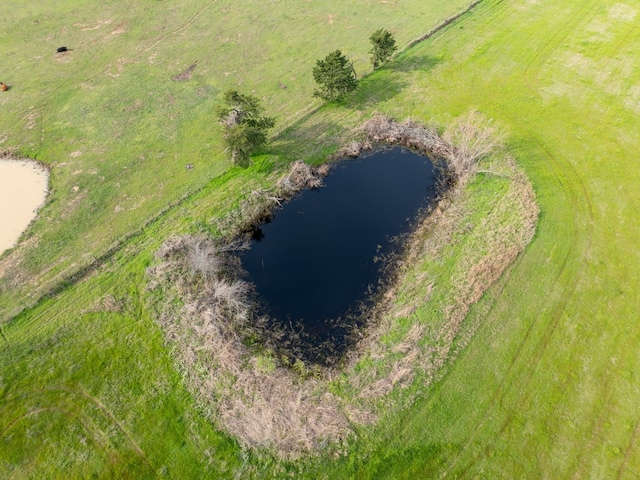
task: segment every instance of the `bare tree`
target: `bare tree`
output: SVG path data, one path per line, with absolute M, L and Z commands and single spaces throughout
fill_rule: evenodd
M 504 134 L 492 121 L 473 109 L 467 114 L 456 119 L 444 133 L 443 138 L 446 143 L 443 153 L 458 182 L 465 183 L 477 170 L 478 162 L 503 145 L 504 141 Z

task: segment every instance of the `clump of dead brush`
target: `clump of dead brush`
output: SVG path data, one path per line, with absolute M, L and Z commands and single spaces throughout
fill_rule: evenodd
M 228 239 L 238 238 L 245 232 L 272 217 L 275 209 L 281 206 L 283 202 L 305 189 L 318 188 L 323 185 L 323 179 L 329 171 L 329 165 L 313 167 L 300 160 L 292 163 L 288 172 L 277 181 L 275 187 L 270 189 L 258 189 L 253 191 L 241 202 L 237 208 L 215 221 L 217 229 L 221 236 Z
M 357 140 L 353 140 L 337 153 L 350 156 L 372 148 L 372 144 L 379 143 L 404 146 L 423 154 L 430 156 L 437 162 L 442 160 L 452 183 L 463 185 L 476 173 L 479 161 L 499 149 L 503 145 L 504 133 L 491 121 L 476 111 L 472 111 L 466 115 L 458 118 L 447 128 L 442 137 L 434 127 L 426 127 L 408 119 L 401 123 L 384 115 L 376 115 L 362 125 L 355 133 Z
M 165 242 L 155 255 L 160 261 L 148 271 L 153 280 L 149 287 L 154 288 L 162 283 L 172 285 L 182 296 L 186 304 L 193 310 L 208 310 L 212 321 L 220 325 L 225 336 L 243 336 L 242 329 L 248 327 L 253 302 L 251 285 L 241 279 L 242 270 L 239 258 L 233 254 L 248 247 L 247 241 L 239 241 L 228 243 L 220 243 L 201 236 L 172 237 Z
M 467 114 L 454 120 L 450 126 L 445 130 L 443 137 L 446 147 L 441 151 L 447 162 L 449 168 L 453 173 L 458 182 L 464 184 L 476 173 L 480 160 L 490 155 L 502 147 L 504 143 L 504 133 L 496 126 L 494 122 L 476 111 L 472 111 Z
M 178 360 L 179 367 L 187 384 L 220 427 L 237 438 L 243 446 L 269 450 L 283 457 L 292 458 L 330 444 L 335 446 L 351 432 L 350 422 L 335 396 L 328 392 L 326 384 L 329 379 L 308 375 L 304 363 L 280 358 L 272 341 L 279 332 L 267 329 L 266 319 L 257 315 L 253 305 L 251 285 L 239 279 L 240 266 L 234 252 L 245 247 L 245 242 L 220 243 L 204 237 L 184 236 L 169 239 L 156 254 L 157 262 L 148 272 L 152 279 L 150 287 L 161 290 L 158 320 Z M 368 415 L 349 408 L 349 414 L 357 418 L 370 418 Z M 287 368 L 287 363 L 293 363 L 293 368 Z

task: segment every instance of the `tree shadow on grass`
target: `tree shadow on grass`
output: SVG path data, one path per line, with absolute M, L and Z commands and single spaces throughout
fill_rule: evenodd
M 384 68 L 359 80 L 357 90 L 350 95 L 344 100 L 343 105 L 350 109 L 363 111 L 368 110 L 375 104 L 386 102 L 392 99 L 408 86 L 407 82 L 397 75 L 390 69 Z
M 376 71 L 366 76 L 360 80 L 356 91 L 345 100 L 344 105 L 349 108 L 359 110 L 367 110 L 376 104 L 386 102 L 392 99 L 410 84 L 403 74 L 419 71 L 427 71 L 433 68 L 440 61 L 436 58 L 426 56 L 408 55 L 403 55 L 391 61 Z
M 441 62 L 440 58 L 425 55 L 409 54 L 403 54 L 389 63 L 384 67 L 396 72 L 403 72 L 405 73 L 417 71 L 428 71 L 434 68 L 437 64 Z
M 266 153 L 280 156 L 288 160 L 306 159 L 311 161 L 326 156 L 328 151 L 334 148 L 336 139 L 343 133 L 343 127 L 324 118 L 314 119 L 315 110 L 300 119 L 273 138 L 269 144 Z
M 405 74 L 417 71 L 429 71 L 441 61 L 437 58 L 421 55 L 413 55 L 403 54 L 380 68 L 376 71 L 360 79 L 356 90 L 342 99 L 328 104 L 321 104 L 314 108 L 282 131 L 272 137 L 264 153 L 281 156 L 289 161 L 302 158 L 313 161 L 322 159 L 331 153 L 340 141 L 345 132 L 345 126 L 327 120 L 327 116 L 320 113 L 326 106 L 333 105 L 361 112 L 371 110 L 377 104 L 389 101 L 402 92 L 404 88 L 410 85 L 410 81 L 404 79 Z
M 293 160 L 302 158 L 312 162 L 322 159 L 331 154 L 342 140 L 345 133 L 345 126 L 328 120 L 328 115 L 323 114 L 324 107 L 328 107 L 327 112 L 333 112 L 332 107 L 345 108 L 351 111 L 367 111 L 375 104 L 390 100 L 403 90 L 408 84 L 402 80 L 389 69 L 382 69 L 373 75 L 365 76 L 359 83 L 358 87 L 355 91 L 343 98 L 327 104 L 320 105 L 309 112 L 272 138 L 269 144 L 267 153 L 282 156 L 289 160 Z

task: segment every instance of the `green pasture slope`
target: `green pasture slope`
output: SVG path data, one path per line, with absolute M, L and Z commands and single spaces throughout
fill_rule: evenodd
M 0 148 L 12 147 L 52 165 L 53 196 L 22 246 L 0 259 L 0 319 L 4 320 L 0 365 L 0 478 L 153 478 L 211 478 L 282 477 L 286 472 L 311 478 L 631 478 L 640 477 L 640 325 L 640 230 L 635 223 L 640 209 L 640 1 L 484 1 L 471 12 L 367 78 L 345 107 L 314 108 L 310 70 L 315 59 L 341 46 L 364 72 L 369 31 L 383 26 L 396 31 L 401 46 L 465 6 L 465 2 L 312 2 L 284 7 L 282 2 L 54 2 L 27 2 L 26 6 L 3 5 L 1 79 L 14 88 L 0 97 Z M 480 324 L 476 336 L 440 382 L 410 409 L 385 418 L 376 428 L 360 430 L 346 457 L 285 464 L 243 453 L 232 440 L 214 430 L 184 388 L 145 303 L 145 268 L 158 245 L 172 233 L 193 230 L 218 215 L 282 164 L 302 156 L 314 162 L 334 147 L 340 135 L 374 111 L 443 124 L 472 107 L 499 121 L 511 135 L 508 147 L 533 182 L 542 211 L 537 235 L 524 254 L 470 314 Z M 255 92 L 279 120 L 281 133 L 250 170 L 231 169 L 219 147 L 211 115 L 220 91 L 231 85 Z M 57 292 L 13 319 L 12 313 L 52 288 Z M 97 269 L 76 280 L 67 278 L 98 258 Z M 191 81 L 171 80 L 198 60 Z M 75 50 L 57 59 L 52 52 L 63 43 Z
M 22 264 L 1 274 L 0 289 L 0 320 L 6 320 L 35 298 L 121 245 L 128 236 L 172 204 L 204 187 L 209 180 L 229 170 L 228 156 L 220 148 L 220 135 L 213 113 L 222 92 L 230 87 L 259 96 L 281 130 L 321 104 L 311 96 L 314 86 L 311 70 L 317 60 L 333 49 L 341 48 L 361 74 L 369 71 L 368 37 L 380 24 L 396 32 L 399 45 L 406 44 L 466 5 L 466 0 L 435 2 L 428 7 L 418 1 L 384 2 L 369 0 L 342 4 L 325 0 L 291 6 L 279 1 L 161 0 L 92 2 L 65 0 L 54 3 L 34 0 L 19 6 L 4 1 L 0 33 L 3 56 L 0 78 L 13 88 L 0 98 L 0 149 L 17 149 L 52 166 L 52 195 L 32 230 L 31 247 L 13 256 Z M 195 65 L 190 80 L 181 82 L 173 79 Z M 56 48 L 65 45 L 71 51 L 56 56 Z M 281 146 L 275 155 L 287 154 Z M 193 170 L 184 168 L 191 162 Z
M 511 149 L 535 186 L 542 212 L 537 235 L 521 259 L 481 302 L 491 308 L 472 343 L 430 395 L 359 443 L 360 449 L 346 460 L 329 466 L 328 479 L 346 472 L 360 478 L 640 478 L 640 292 L 640 230 L 636 221 L 640 212 L 640 161 L 637 154 L 640 134 L 640 1 L 608 2 L 586 0 L 573 2 L 487 1 L 460 22 L 402 56 L 402 63 L 417 67 L 393 73 L 395 80 L 408 86 L 378 109 L 400 116 L 444 119 L 473 106 L 506 125 L 511 135 Z

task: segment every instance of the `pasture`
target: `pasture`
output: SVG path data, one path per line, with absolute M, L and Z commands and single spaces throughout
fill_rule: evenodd
M 640 234 L 635 221 L 640 208 L 638 149 L 640 145 L 640 2 L 485 0 L 469 13 L 362 80 L 359 89 L 341 106 L 323 106 L 312 98 L 311 68 L 316 60 L 337 47 L 352 57 L 358 73 L 368 72 L 367 37 L 374 28 L 390 28 L 401 47 L 466 6 L 466 2 L 364 1 L 344 5 L 324 0 L 285 9 L 280 2 L 214 1 L 95 3 L 70 1 L 40 2 L 4 10 L 0 37 L 6 53 L 0 80 L 12 87 L 0 95 L 0 148 L 18 151 L 50 165 L 52 194 L 20 246 L 0 257 L 0 475 L 14 478 L 217 477 L 406 478 L 634 478 L 640 473 L 640 411 L 637 407 L 639 388 Z M 315 164 L 335 150 L 348 131 L 376 112 L 444 125 L 471 107 L 497 120 L 509 133 L 508 149 L 533 182 L 541 212 L 537 233 L 529 247 L 471 311 L 466 321 L 477 333 L 446 372 L 406 410 L 386 413 L 376 426 L 358 429 L 345 456 L 284 462 L 242 451 L 234 441 L 216 430 L 184 385 L 146 302 L 145 270 L 158 246 L 171 235 L 205 228 L 257 186 L 268 185 L 287 163 L 300 158 Z M 272 143 L 247 170 L 231 166 L 221 150 L 213 113 L 220 91 L 232 86 L 257 95 L 278 122 Z M 71 50 L 56 55 L 62 44 Z

